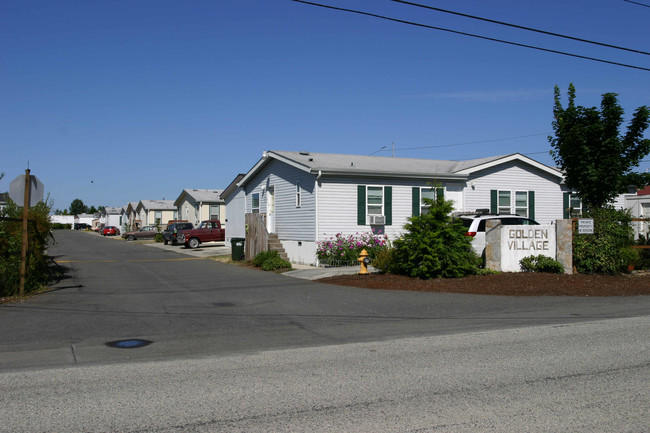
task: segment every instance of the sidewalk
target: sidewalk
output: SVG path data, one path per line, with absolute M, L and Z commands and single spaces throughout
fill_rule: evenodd
M 309 266 L 293 264 L 293 266 L 296 270 L 285 272 L 282 275 L 290 276 L 291 277 L 310 280 L 314 280 L 339 275 L 357 274 L 359 271 L 359 266 L 335 267 L 329 267 L 329 268 Z M 370 266 L 368 269 L 373 274 L 376 270 Z

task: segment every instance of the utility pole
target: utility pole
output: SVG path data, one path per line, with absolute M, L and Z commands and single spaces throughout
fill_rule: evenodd
M 30 202 L 30 191 L 31 187 L 30 174 L 30 170 L 28 167 L 25 172 L 25 183 L 22 225 L 22 240 L 21 263 L 20 272 L 19 295 L 24 296 L 26 272 L 27 267 L 26 267 L 28 247 L 28 214 Z
M 395 157 L 395 144 L 396 143 L 392 142 L 392 157 Z

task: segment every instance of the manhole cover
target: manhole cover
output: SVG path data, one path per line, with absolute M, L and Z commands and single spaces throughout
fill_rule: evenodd
M 129 349 L 138 348 L 146 346 L 152 343 L 152 341 L 141 339 L 127 339 L 125 340 L 119 340 L 106 343 L 107 346 L 116 348 Z

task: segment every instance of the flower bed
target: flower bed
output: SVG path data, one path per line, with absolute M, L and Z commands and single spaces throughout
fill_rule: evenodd
M 344 235 L 338 232 L 335 236 L 323 241 L 317 242 L 317 250 L 316 255 L 320 264 L 328 266 L 354 266 L 358 265 L 358 258 L 361 251 L 365 249 L 371 259 L 375 258 L 379 251 L 388 248 L 389 242 L 387 235 L 378 235 L 370 232 L 352 235 Z

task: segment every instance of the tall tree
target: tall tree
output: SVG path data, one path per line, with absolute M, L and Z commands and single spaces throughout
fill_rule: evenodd
M 69 210 L 70 210 L 70 214 L 75 215 L 81 214 L 86 212 L 87 208 L 84 204 L 82 200 L 77 198 L 72 201 Z
M 642 187 L 650 183 L 650 174 L 633 172 L 643 157 L 650 153 L 650 139 L 644 139 L 643 135 L 649 124 L 650 113 L 647 106 L 637 108 L 625 134 L 619 136 L 619 129 L 623 121 L 623 110 L 618 103 L 616 93 L 606 93 L 602 95 L 600 111 L 595 107 L 575 106 L 575 87 L 570 83 L 568 91 L 568 104 L 566 109 L 561 106 L 559 86 L 555 86 L 554 120 L 553 125 L 556 137 L 549 137 L 549 141 L 553 149 L 551 154 L 556 164 L 564 171 L 567 186 L 577 192 L 586 207 L 591 208 L 603 207 L 618 195 L 626 192 L 630 186 Z

